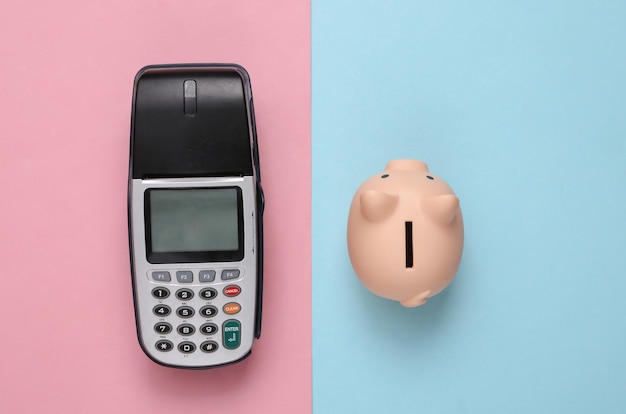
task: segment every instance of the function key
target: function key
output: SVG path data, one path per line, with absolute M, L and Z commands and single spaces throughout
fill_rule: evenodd
M 202 282 L 213 282 L 215 279 L 216 274 L 215 270 L 203 270 L 199 272 L 199 281 Z
M 205 335 L 211 335 L 215 334 L 218 330 L 218 328 L 216 324 L 210 323 L 205 323 L 207 324 L 203 324 L 200 328 L 200 332 L 204 334 Z
M 218 348 L 219 347 L 216 341 L 204 341 L 200 346 L 201 350 L 206 353 L 210 353 L 215 352 Z
M 234 297 L 240 294 L 241 292 L 241 287 L 240 287 L 236 285 L 227 285 L 223 290 L 224 295 L 228 297 Z
M 173 349 L 173 343 L 167 340 L 160 340 L 155 343 L 155 345 L 156 349 L 162 352 L 167 352 Z
M 192 299 L 194 295 L 193 291 L 189 289 L 184 288 L 176 291 L 175 295 L 179 300 L 184 301 Z
M 187 342 L 181 342 L 178 346 L 178 350 L 183 353 L 188 354 L 194 352 L 196 348 L 195 344 L 191 342 L 185 341 Z
M 215 316 L 218 312 L 217 308 L 214 306 L 209 305 L 201 308 L 200 311 L 201 315 L 208 318 Z
M 168 289 L 163 287 L 157 287 L 152 290 L 152 296 L 155 298 L 160 299 L 164 299 L 168 297 L 169 297 L 170 293 Z
M 195 334 L 195 328 L 193 325 L 189 324 L 183 324 L 179 326 L 178 325 L 177 331 L 180 335 L 185 336 L 193 335 L 194 332 Z
M 200 291 L 200 295 L 202 298 L 206 300 L 210 300 L 216 297 L 217 296 L 217 292 L 215 289 L 211 288 L 205 288 Z
M 179 283 L 192 283 L 193 281 L 193 272 L 191 271 L 177 271 L 176 274 L 177 279 Z
M 166 271 L 153 271 L 151 274 L 152 279 L 156 281 L 163 282 L 169 282 L 171 281 L 171 277 L 170 272 Z
M 165 317 L 163 316 L 167 316 L 171 313 L 171 309 L 169 306 L 165 305 L 158 305 L 153 308 L 153 313 L 158 316 Z
M 223 269 L 221 275 L 221 279 L 224 280 L 228 280 L 235 279 L 239 278 L 240 274 L 240 270 L 238 269 Z
M 179 307 L 176 311 L 177 315 L 182 318 L 189 318 L 193 316 L 195 312 L 193 308 L 188 306 L 181 306 L 183 307 Z
M 172 331 L 172 327 L 169 323 L 161 322 L 162 323 L 157 323 L 154 327 L 155 332 L 159 333 L 164 335 L 169 333 Z

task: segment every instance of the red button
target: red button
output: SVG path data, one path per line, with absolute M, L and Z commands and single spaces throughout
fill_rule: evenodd
M 230 297 L 234 297 L 240 294 L 241 293 L 241 289 L 239 286 L 235 285 L 228 285 L 230 286 L 226 286 L 223 290 L 224 295 Z

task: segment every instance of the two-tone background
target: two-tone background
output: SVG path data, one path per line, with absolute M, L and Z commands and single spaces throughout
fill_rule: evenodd
M 0 413 L 202 412 L 259 413 L 624 413 L 626 409 L 626 4 L 618 1 L 476 2 L 428 1 L 193 1 L 25 2 L 7 0 L 0 5 L 0 266 L 3 273 L 0 306 Z M 133 317 L 126 221 L 126 187 L 133 75 L 145 64 L 179 62 L 236 62 L 246 67 L 252 78 L 266 200 L 266 271 L 263 333 L 250 358 L 237 365 L 205 372 L 160 368 L 144 356 L 137 343 Z M 408 309 L 374 296 L 361 287 L 350 267 L 345 242 L 347 211 L 355 188 L 395 157 L 426 160 L 433 172 L 447 180 L 461 200 L 466 228 L 464 257 L 457 277 L 449 288 L 422 308 Z

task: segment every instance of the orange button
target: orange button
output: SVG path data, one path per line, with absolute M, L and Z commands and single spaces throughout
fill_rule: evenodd
M 233 302 L 224 305 L 223 310 L 226 314 L 232 315 L 237 313 L 240 312 L 241 308 L 240 304 Z

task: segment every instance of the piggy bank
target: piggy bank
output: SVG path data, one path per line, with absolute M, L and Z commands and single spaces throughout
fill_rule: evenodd
M 353 197 L 348 218 L 347 237 L 349 256 L 356 274 L 365 287 L 375 294 L 399 302 L 404 306 L 411 307 L 422 305 L 431 297 L 442 291 L 452 280 L 459 266 L 462 254 L 464 235 L 463 221 L 459 201 L 451 188 L 440 178 L 430 173 L 426 164 L 416 160 L 401 159 L 390 161 L 384 171 L 370 178 L 362 184 Z

